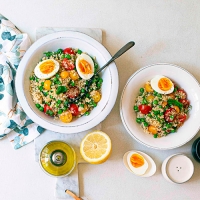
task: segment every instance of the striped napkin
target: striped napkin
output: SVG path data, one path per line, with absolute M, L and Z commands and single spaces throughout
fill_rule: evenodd
M 44 130 L 43 128 L 37 125 L 26 115 L 16 97 L 14 81 L 18 66 L 22 58 L 26 51 L 31 45 L 30 39 L 26 33 L 21 33 L 17 27 L 11 22 L 6 18 L 0 14 L 0 139 L 3 139 L 6 135 L 14 148 L 14 149 L 18 149 L 23 146 L 30 142 L 40 135 Z

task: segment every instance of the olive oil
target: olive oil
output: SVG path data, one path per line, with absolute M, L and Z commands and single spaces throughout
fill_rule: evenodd
M 76 162 L 76 157 L 75 152 L 72 147 L 68 144 L 62 141 L 52 141 L 48 143 L 47 144 L 42 150 L 40 154 L 40 164 L 43 170 L 49 174 L 55 176 L 64 176 L 70 174 L 73 169 L 74 169 Z

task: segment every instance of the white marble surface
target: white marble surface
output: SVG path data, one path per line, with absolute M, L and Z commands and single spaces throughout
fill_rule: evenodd
M 28 33 L 33 41 L 35 40 L 35 31 L 37 27 L 65 27 L 100 28 L 103 32 L 103 44 L 113 55 L 121 46 L 133 39 L 136 43 L 135 47 L 115 61 L 119 72 L 120 84 L 118 98 L 112 111 L 108 117 L 102 122 L 102 130 L 108 134 L 112 141 L 112 153 L 110 158 L 106 163 L 99 165 L 79 164 L 79 177 L 80 195 L 86 197 L 90 200 L 148 200 L 194 200 L 199 199 L 200 193 L 200 164 L 195 161 L 191 155 L 191 146 L 193 141 L 200 136 L 200 132 L 189 142 L 183 146 L 174 150 L 162 151 L 147 148 L 132 139 L 126 131 L 122 124 L 119 113 L 119 107 L 120 95 L 127 80 L 135 71 L 144 66 L 155 63 L 163 62 L 179 65 L 187 70 L 194 75 L 200 83 L 200 58 L 199 60 L 200 48 L 199 42 L 200 40 L 200 5 L 199 0 L 170 0 L 166 1 L 162 0 L 104 0 L 100 1 L 60 0 L 36 0 L 32 1 L 20 0 L 9 0 L 5 1 L 1 0 L 1 13 L 14 22 L 18 28 Z M 6 139 L 0 142 L 2 151 L 0 151 L 0 199 L 7 200 L 56 200 L 54 195 L 55 179 L 44 174 L 34 160 L 34 147 L 33 143 L 30 144 L 17 151 L 12 149 Z M 170 155 L 178 152 L 186 154 L 191 159 L 194 164 L 195 169 L 193 177 L 186 183 L 179 185 L 172 184 L 166 181 L 162 176 L 160 169 L 163 160 Z M 130 173 L 124 166 L 122 160 L 123 154 L 127 151 L 133 149 L 143 151 L 148 154 L 155 160 L 157 167 L 157 171 L 155 175 L 149 178 L 143 178 L 137 177 Z

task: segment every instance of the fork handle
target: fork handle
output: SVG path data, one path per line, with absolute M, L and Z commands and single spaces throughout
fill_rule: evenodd
M 81 198 L 76 196 L 75 194 L 68 190 L 64 191 L 76 200 L 83 200 Z

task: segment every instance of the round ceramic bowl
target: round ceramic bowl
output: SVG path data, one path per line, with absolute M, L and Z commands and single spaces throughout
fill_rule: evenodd
M 139 70 L 132 75 L 127 82 L 122 93 L 120 105 L 120 113 L 122 121 L 126 129 L 131 136 L 139 142 L 149 147 L 162 150 L 173 149 L 179 147 L 183 145 L 189 141 L 195 136 L 198 131 L 200 127 L 199 118 L 200 120 L 200 87 L 198 82 L 189 72 L 182 68 L 178 66 L 170 64 L 157 64 L 144 67 Z M 165 137 L 158 138 L 154 138 L 151 134 L 144 133 L 142 128 L 136 122 L 136 115 L 133 109 L 134 104 L 140 88 L 144 86 L 145 83 L 157 75 L 162 75 L 168 77 L 186 91 L 188 100 L 190 101 L 192 108 L 189 112 L 188 118 L 183 125 L 178 129 L 176 133 L 170 134 Z
M 78 48 L 92 56 L 96 56 L 96 60 L 101 68 L 109 59 L 110 61 L 111 56 L 104 46 L 92 38 L 82 33 L 70 31 L 66 31 L 64 32 L 59 32 L 48 35 L 41 38 L 34 43 L 28 50 L 21 61 L 17 71 L 16 80 L 16 84 L 15 82 L 17 96 L 22 107 L 28 116 L 35 122 L 41 126 L 47 129 L 58 132 L 63 133 L 74 133 L 84 131 L 89 129 L 93 127 L 103 121 L 110 112 L 113 107 L 115 103 L 118 91 L 118 75 L 117 68 L 114 62 L 109 65 L 101 74 L 103 80 L 102 89 L 102 96 L 100 101 L 96 107 L 92 111 L 89 116 L 85 116 L 78 118 L 74 120 L 70 123 L 64 123 L 59 120 L 55 120 L 41 112 L 37 109 L 32 99 L 31 95 L 29 91 L 30 83 L 29 79 L 30 75 L 37 64 L 43 56 L 43 53 L 49 51 L 57 51 L 57 49 L 64 49 L 67 47 Z

